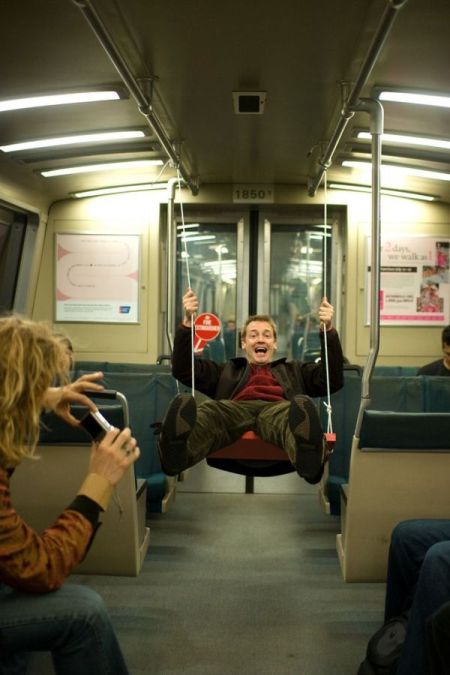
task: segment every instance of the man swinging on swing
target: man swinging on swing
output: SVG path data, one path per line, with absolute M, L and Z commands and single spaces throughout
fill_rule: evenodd
M 211 398 L 197 405 L 191 394 L 178 394 L 171 403 L 161 427 L 159 442 L 162 467 L 166 474 L 175 475 L 196 464 L 214 451 L 233 443 L 247 431 L 254 431 L 261 439 L 284 449 L 299 475 L 312 484 L 320 481 L 329 453 L 315 405 L 310 397 L 325 396 L 327 391 L 324 348 L 325 330 L 330 368 L 329 377 L 330 393 L 343 387 L 343 354 L 337 331 L 332 326 L 333 306 L 324 297 L 318 311 L 321 328 L 321 359 L 319 363 L 307 363 L 297 360 L 288 361 L 284 358 L 272 361 L 272 357 L 277 347 L 277 328 L 269 315 L 255 315 L 248 318 L 241 332 L 241 346 L 246 356 L 232 359 L 223 364 L 201 358 L 194 358 L 195 389 Z M 172 363 L 172 375 L 188 387 L 192 382 L 192 364 L 191 323 L 199 307 L 198 297 L 189 289 L 183 297 L 184 318 L 175 333 Z

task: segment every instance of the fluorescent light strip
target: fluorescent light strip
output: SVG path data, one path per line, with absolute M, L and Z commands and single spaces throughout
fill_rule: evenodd
M 441 172 L 408 166 L 403 166 L 387 163 L 383 163 L 381 169 L 381 170 L 386 169 L 392 170 L 402 174 L 436 180 L 450 181 L 450 173 Z M 354 160 L 344 160 L 341 165 L 345 167 L 365 169 L 372 166 L 369 162 Z
M 427 138 L 429 137 L 422 137 L 407 135 L 392 133 L 383 133 L 381 137 L 382 141 L 400 144 L 421 146 L 423 147 L 427 147 L 450 150 L 450 140 Z M 358 132 L 357 138 L 365 140 L 370 140 L 373 136 L 368 132 Z
M 60 94 L 30 97 L 0 101 L 0 112 L 6 112 L 16 110 L 50 106 L 90 102 L 116 100 L 120 99 L 119 92 L 112 90 L 98 91 L 82 92 L 67 94 Z
M 411 192 L 385 188 L 381 188 L 380 192 L 383 195 L 425 201 L 435 201 L 436 197 L 434 196 Z M 341 183 L 329 183 L 328 186 L 331 189 L 362 192 L 367 193 L 373 192 L 370 186 L 360 185 L 356 185 Z
M 91 165 L 86 165 L 41 171 L 41 175 L 45 177 L 51 177 L 76 174 L 92 172 L 133 169 L 134 168 L 143 168 L 153 166 L 162 165 L 163 161 L 159 159 L 154 159 L 152 160 L 137 160 L 125 162 L 115 162 Z
M 386 91 L 382 90 L 378 96 L 379 100 L 386 101 L 431 106 L 449 108 L 450 106 L 450 96 L 442 95 L 422 94 L 410 92 L 394 91 Z
M 69 195 L 75 198 L 81 198 L 125 193 L 142 191 L 159 190 L 165 189 L 169 186 L 167 182 L 163 182 L 159 183 L 149 183 L 112 187 L 102 188 L 76 192 Z
M 145 135 L 143 131 L 135 130 L 119 131 L 103 132 L 83 134 L 62 137 L 48 138 L 32 140 L 23 142 L 0 146 L 0 150 L 6 153 L 34 149 L 73 145 L 88 143 L 111 141 L 126 140 L 144 137 Z

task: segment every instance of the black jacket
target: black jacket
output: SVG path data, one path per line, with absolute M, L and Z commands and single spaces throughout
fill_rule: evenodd
M 231 399 L 243 388 L 249 377 L 250 365 L 245 357 L 234 358 L 222 364 L 209 360 L 196 357 L 194 363 L 195 389 L 214 399 Z M 297 360 L 289 361 L 283 358 L 271 362 L 270 364 L 274 377 L 283 389 L 285 397 L 290 401 L 296 394 L 305 394 L 312 397 L 325 396 L 327 392 L 323 333 L 321 333 L 321 359 L 319 363 L 304 362 Z M 191 329 L 180 325 L 175 334 L 172 361 L 172 375 L 186 386 L 191 386 Z M 338 391 L 343 385 L 343 354 L 337 330 L 332 329 L 327 334 L 330 392 Z

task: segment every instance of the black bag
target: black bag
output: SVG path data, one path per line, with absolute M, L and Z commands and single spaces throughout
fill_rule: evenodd
M 402 647 L 405 639 L 408 619 L 407 613 L 406 613 L 392 619 L 383 625 L 370 639 L 367 647 L 366 658 L 361 664 L 357 675 L 395 675 L 396 670 Z

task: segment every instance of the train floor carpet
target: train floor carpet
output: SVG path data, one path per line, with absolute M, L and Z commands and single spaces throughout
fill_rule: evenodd
M 343 582 L 335 548 L 335 537 L 339 529 L 339 519 L 322 513 L 316 495 L 222 494 L 182 492 L 167 513 L 152 516 L 150 546 L 141 574 L 136 578 L 81 575 L 74 575 L 71 580 L 93 587 L 103 595 L 132 675 L 355 675 L 364 656 L 367 640 L 380 624 L 383 616 L 384 584 L 368 583 L 347 584 Z M 37 655 L 30 675 L 50 675 L 52 671 L 48 656 Z

